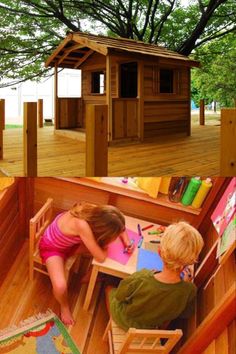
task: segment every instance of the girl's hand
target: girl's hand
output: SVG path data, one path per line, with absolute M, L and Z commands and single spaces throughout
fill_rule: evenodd
M 130 254 L 131 253 L 134 251 L 134 242 L 132 239 L 131 241 L 127 246 L 126 244 L 125 251 Z
M 125 252 L 130 253 L 132 253 L 134 249 L 134 241 L 129 239 L 128 235 L 126 230 L 124 230 L 119 236 L 122 241 L 124 245 Z

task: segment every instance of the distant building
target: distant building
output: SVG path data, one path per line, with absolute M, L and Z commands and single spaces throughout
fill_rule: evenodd
M 40 83 L 33 81 L 27 81 L 10 87 L 0 88 L 0 98 L 4 98 L 6 101 L 6 124 L 23 124 L 23 102 L 29 102 L 36 101 L 40 98 L 43 99 L 44 104 L 43 108 L 43 112 L 44 118 L 53 118 L 54 114 L 53 109 L 54 105 L 53 103 L 54 89 L 53 76 L 48 78 L 43 78 Z M 59 97 L 81 97 L 81 70 L 76 70 L 64 69 L 58 74 L 59 86 Z

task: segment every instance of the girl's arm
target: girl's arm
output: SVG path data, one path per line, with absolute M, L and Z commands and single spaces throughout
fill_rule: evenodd
M 119 236 L 121 239 L 124 245 L 127 250 L 128 253 L 132 253 L 134 249 L 134 245 L 129 238 L 126 230 L 122 232 Z
M 85 246 L 89 251 L 95 259 L 96 261 L 100 262 L 104 262 L 107 256 L 107 250 L 105 250 L 99 246 L 95 239 L 91 229 L 87 222 L 84 220 L 78 220 L 78 233 Z

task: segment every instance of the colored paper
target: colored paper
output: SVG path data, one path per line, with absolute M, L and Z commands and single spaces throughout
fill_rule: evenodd
M 117 239 L 108 245 L 108 258 L 110 258 L 124 265 L 128 262 L 129 259 L 132 254 L 126 253 L 124 253 L 125 246 L 124 245 L 121 239 L 118 237 Z M 134 240 L 134 250 L 136 246 L 137 248 L 137 245 L 140 239 L 140 237 L 136 232 L 127 229 L 127 232 L 130 240 Z
M 163 266 L 163 263 L 158 253 L 148 250 L 140 248 L 139 250 L 137 264 L 137 271 L 138 271 L 144 268 L 146 269 L 153 270 L 162 270 Z
M 236 178 L 234 177 L 228 186 L 218 204 L 216 208 L 211 217 L 211 218 L 216 229 L 220 237 L 224 232 L 224 231 L 234 215 L 235 215 L 236 207 Z

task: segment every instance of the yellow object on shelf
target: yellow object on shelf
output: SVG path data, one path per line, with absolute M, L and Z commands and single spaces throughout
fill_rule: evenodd
M 210 190 L 212 186 L 212 183 L 210 178 L 205 179 L 207 180 L 203 180 L 201 185 L 192 203 L 192 207 L 196 208 L 200 208 Z
M 2 191 L 6 188 L 13 184 L 14 182 L 14 177 L 0 177 L 0 191 Z
M 160 185 L 159 190 L 159 192 L 167 195 L 168 193 L 169 188 L 171 179 L 171 177 L 163 177 L 162 176 Z
M 147 192 L 148 195 L 154 198 L 156 198 L 158 194 L 162 178 L 160 177 L 137 177 L 136 184 L 137 182 L 138 187 L 142 189 Z

